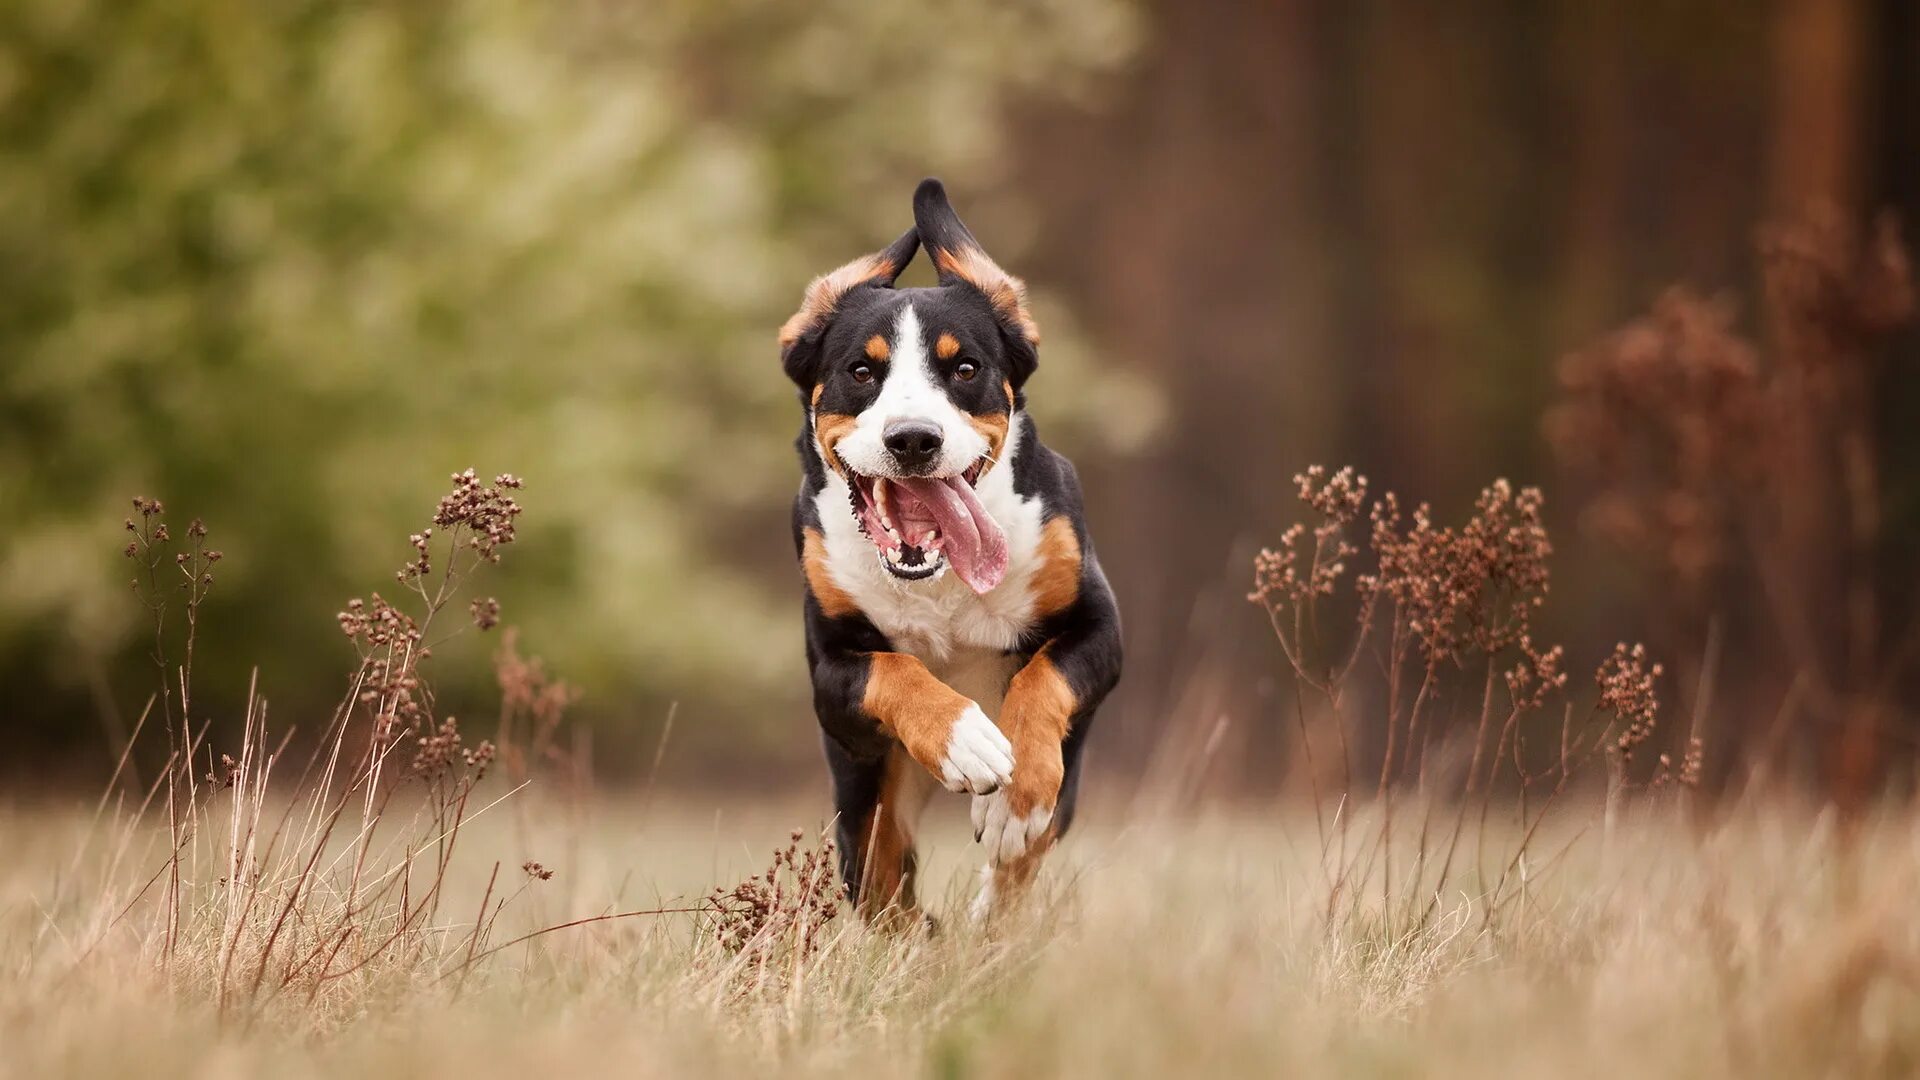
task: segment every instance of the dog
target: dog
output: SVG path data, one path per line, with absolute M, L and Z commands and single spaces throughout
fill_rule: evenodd
M 1037 367 L 1039 336 L 1022 281 L 999 268 L 956 215 L 939 180 L 927 179 L 913 194 L 914 225 L 893 244 L 814 279 L 779 335 L 784 372 L 797 385 L 805 419 L 797 445 L 804 478 L 793 508 L 793 538 L 803 577 L 806 657 L 833 790 L 841 874 L 857 908 L 871 920 L 888 912 L 917 914 L 915 824 L 934 787 L 972 795 L 971 820 L 988 859 L 972 914 L 982 918 L 1012 903 L 1031 883 L 1043 857 L 1072 824 L 1085 742 L 1096 710 L 1120 678 L 1122 655 L 1119 611 L 1091 544 L 1074 466 L 1042 443 L 1026 408 L 1026 385 Z M 898 289 L 894 282 L 923 244 L 937 273 L 936 287 Z

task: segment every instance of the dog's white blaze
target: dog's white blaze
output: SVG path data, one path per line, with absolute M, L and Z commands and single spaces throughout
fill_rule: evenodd
M 943 477 L 961 473 L 988 451 L 990 445 L 948 397 L 932 364 L 912 302 L 903 303 L 896 319 L 891 354 L 878 398 L 857 417 L 854 429 L 837 443 L 836 452 L 849 467 L 865 476 L 899 476 L 898 467 L 884 445 L 884 430 L 890 423 L 903 420 L 923 420 L 937 425 L 942 433 L 942 448 L 932 473 Z
M 816 496 L 816 511 L 822 527 L 828 574 L 897 649 L 920 658 L 936 674 L 994 714 L 1011 673 L 1005 653 L 1016 646 L 1035 615 L 1030 583 L 1038 570 L 1043 508 L 1038 498 L 1024 499 L 1014 490 L 1011 463 L 1022 436 L 1019 414 L 1014 415 L 1001 461 L 988 469 L 975 489 L 979 500 L 1007 536 L 1010 568 L 999 586 L 984 595 L 977 594 L 954 573 L 919 581 L 901 581 L 882 566 L 872 542 L 861 532 L 852 512 L 848 484 L 837 472 L 829 470 L 824 487 Z M 987 682 L 997 682 L 991 703 L 981 700 L 980 693 L 951 681 L 968 677 L 962 673 L 977 664 L 1000 667 Z

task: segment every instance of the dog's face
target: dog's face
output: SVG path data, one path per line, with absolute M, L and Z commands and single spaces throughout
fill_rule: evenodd
M 992 262 L 954 214 L 937 182 L 928 180 L 915 195 L 915 227 L 884 251 L 854 261 L 813 282 L 803 306 L 782 331 L 783 362 L 807 404 L 814 446 L 825 466 L 846 483 L 851 512 L 890 574 L 907 581 L 931 579 L 950 567 L 970 586 L 982 594 L 997 585 L 1008 565 L 1007 538 L 974 494 L 975 485 L 1000 460 L 1021 389 L 1036 364 L 1037 331 L 1026 310 L 1023 285 Z M 939 273 L 940 285 L 925 289 L 895 289 L 892 282 L 924 241 Z

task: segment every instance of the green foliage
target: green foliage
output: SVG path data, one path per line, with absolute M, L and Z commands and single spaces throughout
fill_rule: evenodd
M 760 557 L 782 549 L 795 413 L 771 340 L 807 277 L 896 233 L 919 175 L 988 180 L 1010 94 L 1079 93 L 1131 48 L 1132 13 L 1114 0 L 943 6 L 690 0 L 623 7 L 480 0 L 423 5 L 209 0 L 17 0 L 0 8 L 0 497 L 13 519 L 0 538 L 0 667 L 71 687 L 78 672 L 23 660 L 80 652 L 127 662 L 140 648 L 115 551 L 126 496 L 164 497 L 177 517 L 203 515 L 228 554 L 206 645 L 229 677 L 256 661 L 279 697 L 332 688 L 346 657 L 330 617 L 342 599 L 390 575 L 451 470 L 511 470 L 528 478 L 525 541 L 500 589 L 510 620 L 589 689 L 681 697 L 713 685 L 747 705 L 794 662 L 790 579 Z

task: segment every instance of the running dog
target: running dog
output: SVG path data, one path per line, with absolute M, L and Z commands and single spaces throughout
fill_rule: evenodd
M 1119 613 L 1089 536 L 1072 463 L 1043 445 L 1024 405 L 1040 342 L 1022 282 L 997 266 L 954 212 L 939 181 L 928 178 L 914 192 L 914 226 L 890 246 L 816 278 L 779 334 L 784 370 L 797 386 L 806 419 L 797 445 L 804 478 L 793 509 L 793 539 L 803 572 L 806 651 L 833 789 L 843 878 L 862 913 L 915 912 L 915 822 L 935 785 L 972 795 L 971 819 L 988 860 L 974 914 L 983 916 L 1017 898 L 1072 820 L 1085 741 L 1096 709 L 1119 679 L 1122 657 Z M 923 244 L 938 275 L 934 288 L 895 288 L 895 280 Z

